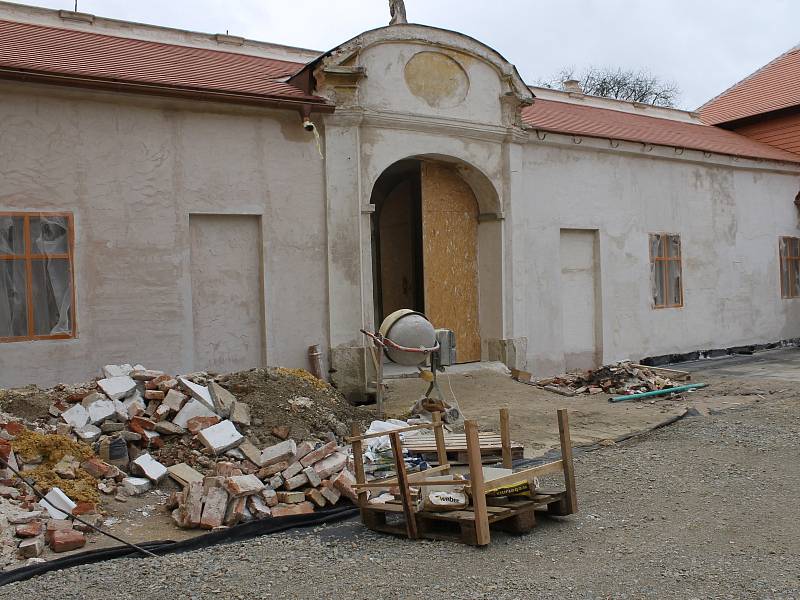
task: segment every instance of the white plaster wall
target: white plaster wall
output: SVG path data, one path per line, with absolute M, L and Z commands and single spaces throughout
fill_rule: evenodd
M 0 386 L 80 381 L 97 374 L 100 365 L 124 361 L 175 372 L 192 368 L 192 318 L 189 255 L 189 213 L 261 215 L 265 280 L 267 363 L 306 367 L 309 344 L 327 345 L 328 333 L 324 166 L 311 136 L 302 130 L 296 113 L 62 90 L 58 88 L 7 83 L 0 86 L 0 210 L 71 210 L 75 218 L 78 339 L 0 344 Z
M 792 202 L 800 186 L 798 172 L 787 174 L 601 151 L 533 143 L 525 147 L 522 173 L 517 174 L 519 194 L 512 198 L 514 271 L 514 336 L 528 336 L 529 365 L 538 376 L 560 372 L 564 366 L 559 258 L 560 228 L 598 229 L 599 241 L 603 362 L 772 341 L 800 336 L 800 300 L 781 300 L 779 276 L 778 236 L 799 234 L 797 209 Z M 669 232 L 681 235 L 685 307 L 655 310 L 651 306 L 648 233 Z

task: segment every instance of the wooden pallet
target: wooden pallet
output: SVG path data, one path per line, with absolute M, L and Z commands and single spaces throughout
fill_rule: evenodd
M 569 511 L 565 498 L 565 492 L 550 492 L 536 495 L 533 499 L 511 499 L 497 506 L 486 506 L 490 528 L 516 534 L 528 533 L 536 527 L 536 512 L 545 512 L 551 515 L 567 515 Z M 425 511 L 414 513 L 418 537 L 427 539 L 457 541 L 474 546 L 478 545 L 475 523 L 475 514 L 471 506 L 461 511 L 433 512 Z M 406 537 L 408 529 L 401 504 L 388 504 L 362 507 L 362 520 L 370 530 Z
M 403 446 L 412 455 L 418 455 L 430 464 L 438 464 L 437 442 L 434 436 L 416 436 L 405 439 Z M 444 440 L 448 464 L 468 464 L 466 434 L 444 434 Z M 480 450 L 483 462 L 493 462 L 502 458 L 503 450 L 502 435 L 493 433 L 479 433 Z M 523 459 L 524 446 L 517 442 L 510 442 L 512 460 Z

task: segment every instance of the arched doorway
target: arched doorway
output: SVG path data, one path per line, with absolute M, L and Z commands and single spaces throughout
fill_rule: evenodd
M 435 160 L 407 159 L 394 164 L 380 176 L 373 189 L 372 202 L 376 208 L 373 223 L 373 268 L 375 319 L 379 324 L 386 315 L 400 308 L 411 308 L 425 313 L 436 327 L 451 329 L 456 335 L 458 362 L 472 362 L 481 360 L 482 346 L 479 288 L 479 205 L 474 191 L 461 175 L 456 165 Z

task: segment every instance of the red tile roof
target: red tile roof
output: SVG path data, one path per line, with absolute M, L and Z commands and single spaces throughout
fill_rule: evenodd
M 306 102 L 319 105 L 326 104 L 324 99 L 306 94 L 298 88 L 280 80 L 300 70 L 303 64 L 236 53 L 176 45 L 39 25 L 0 20 L 0 73 L 2 77 L 163 94 L 198 95 L 236 102 L 279 104 Z
M 791 107 L 800 106 L 800 45 L 778 57 L 757 71 L 708 102 L 698 109 L 703 121 L 709 124 L 720 124 L 773 111 Z
M 800 156 L 773 147 L 717 127 L 629 113 L 608 109 L 537 98 L 532 106 L 524 108 L 522 115 L 524 123 L 539 130 L 573 135 L 604 138 L 669 146 L 758 159 L 765 159 L 800 163 Z

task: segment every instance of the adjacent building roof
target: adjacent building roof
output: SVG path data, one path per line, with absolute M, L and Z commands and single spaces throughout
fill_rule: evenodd
M 703 121 L 709 124 L 716 125 L 791 107 L 800 106 L 800 45 L 777 57 L 777 58 L 702 106 L 698 110 Z
M 524 123 L 539 130 L 580 136 L 597 137 L 658 145 L 662 145 L 744 157 L 800 163 L 800 156 L 753 140 L 743 136 L 717 127 L 629 113 L 615 110 L 552 100 L 537 98 L 532 106 L 524 108 L 522 115 Z
M 156 42 L 34 24 L 0 20 L 0 77 L 100 88 L 207 98 L 258 104 L 309 104 L 327 108 L 327 100 L 309 94 L 286 82 L 286 78 L 302 68 L 302 64 L 250 55 Z

